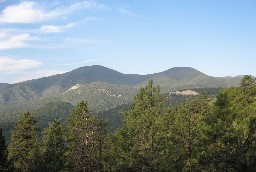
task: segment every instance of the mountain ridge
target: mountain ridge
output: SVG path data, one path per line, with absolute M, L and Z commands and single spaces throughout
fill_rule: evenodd
M 12 84 L 0 83 L 0 89 L 6 89 L 20 85 L 28 85 L 34 88 L 39 89 L 38 92 L 42 89 L 46 89 L 54 85 L 61 86 L 62 89 L 67 89 L 74 85 L 81 83 L 84 84 L 90 84 L 99 81 L 107 83 L 116 84 L 135 85 L 153 78 L 160 75 L 164 75 L 173 70 L 178 69 L 182 70 L 186 69 L 195 70 L 195 69 L 188 67 L 177 67 L 171 68 L 162 72 L 155 73 L 151 74 L 142 75 L 138 74 L 125 74 L 109 68 L 99 65 L 95 65 L 91 66 L 86 66 L 78 68 L 62 74 L 58 74 L 46 77 L 39 78 Z
M 92 71 L 96 69 L 107 70 L 111 70 L 109 71 L 115 72 L 128 77 L 141 77 L 152 76 L 157 75 L 162 73 L 166 73 L 172 70 L 176 70 L 178 69 L 183 70 L 185 69 L 190 70 L 194 70 L 199 72 L 205 75 L 207 75 L 191 67 L 173 67 L 164 71 L 160 72 L 153 73 L 147 74 L 126 74 L 110 68 L 104 66 L 98 65 L 94 65 L 90 66 L 86 66 L 80 67 L 76 69 L 60 74 L 57 74 L 45 77 L 38 78 L 24 81 L 16 83 L 11 84 L 7 83 L 0 83 L 0 89 L 2 85 L 10 85 L 8 86 L 19 84 L 30 82 L 33 82 L 38 80 L 45 79 L 51 77 L 56 77 L 64 75 L 67 75 L 71 73 L 76 72 L 77 74 L 77 71 L 90 72 L 91 69 Z
M 174 67 L 158 73 L 144 75 L 134 74 L 124 74 L 115 70 L 99 65 L 94 65 L 92 66 L 84 66 L 65 73 L 22 82 L 13 84 L 0 84 L 0 113 L 10 105 L 10 107 L 17 105 L 28 106 L 34 102 L 49 100 L 58 100 L 76 105 L 76 103 L 82 100 L 89 100 L 89 104 L 93 104 L 92 110 L 104 110 L 104 108 L 110 108 L 121 104 L 125 104 L 131 102 L 133 97 L 139 89 L 152 79 L 156 85 L 160 86 L 163 93 L 169 93 L 177 90 L 199 88 L 223 88 L 231 86 L 238 86 L 242 77 L 230 77 L 226 78 L 209 76 L 191 67 Z M 71 91 L 67 93 L 70 88 L 74 88 L 78 83 L 80 85 L 75 89 L 71 89 Z

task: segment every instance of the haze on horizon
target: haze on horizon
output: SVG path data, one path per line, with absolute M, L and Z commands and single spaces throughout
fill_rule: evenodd
M 29 1 L 17 0 L 10 1 L 0 0 L 0 83 L 13 83 L 22 81 L 65 72 L 84 66 L 99 65 L 108 67 L 123 73 L 149 74 L 163 71 L 173 67 L 191 67 L 211 76 L 233 76 L 247 74 L 256 76 L 255 68 L 253 63 L 256 56 L 256 9 L 255 11 L 256 1 L 252 0 L 245 1 L 239 0 L 212 0 L 208 1 L 202 0 L 173 0 L 169 1 L 157 0 L 148 1 L 144 0 L 68 0 L 64 1 L 60 0 Z

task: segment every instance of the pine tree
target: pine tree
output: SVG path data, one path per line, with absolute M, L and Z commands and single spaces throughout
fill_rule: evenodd
M 245 92 L 252 87 L 254 87 L 256 83 L 255 79 L 250 75 L 246 75 L 242 78 L 241 82 L 241 86 L 245 91 Z
M 27 172 L 28 171 L 35 171 L 36 166 L 36 160 L 38 153 L 38 146 L 36 133 L 37 131 L 36 122 L 34 118 L 29 114 L 31 113 L 27 113 L 22 116 L 22 117 L 16 124 L 14 131 L 11 134 L 11 140 L 8 146 L 8 159 L 13 165 L 15 169 L 14 170 Z
M 42 171 L 60 171 L 64 169 L 65 161 L 64 156 L 66 145 L 65 146 L 64 132 L 64 128 L 62 124 L 55 119 L 50 125 L 49 128 L 45 129 L 44 131 L 43 144 L 42 149 L 43 165 L 41 165 Z
M 125 117 L 125 128 L 121 131 L 117 137 L 121 142 L 121 154 L 123 154 L 123 162 L 119 162 L 122 166 L 126 166 L 126 170 L 145 171 L 155 171 L 159 170 L 160 158 L 160 148 L 161 144 L 158 138 L 159 127 L 158 118 L 162 115 L 163 111 L 165 100 L 160 94 L 160 87 L 153 87 L 153 81 L 151 80 L 145 88 L 141 88 L 139 92 L 135 98 L 133 103 L 130 109 L 124 113 Z M 121 160 L 122 158 L 116 157 Z
M 202 131 L 203 134 L 202 141 L 205 145 L 205 150 L 202 151 L 200 160 L 202 165 L 206 168 L 207 171 L 256 171 L 256 161 L 255 157 L 256 153 L 256 107 L 256 100 L 255 98 L 256 92 L 255 88 L 256 84 L 250 77 L 246 76 L 242 81 L 240 88 L 231 88 L 225 89 L 219 93 L 216 100 L 213 105 L 211 114 L 205 121 L 205 126 Z
M 5 168 L 7 161 L 7 147 L 5 141 L 5 137 L 4 137 L 2 132 L 2 128 L 0 128 L 0 171 L 4 171 L 5 169 Z
M 103 139 L 103 128 L 104 128 L 102 124 L 96 117 L 91 115 L 88 110 L 86 102 L 83 101 L 77 105 L 77 106 L 72 112 L 68 120 L 67 127 L 68 131 L 67 135 L 68 147 L 67 157 L 69 157 L 69 163 L 72 171 L 95 171 L 100 170 L 101 166 L 102 166 L 100 161 L 101 159 Z
M 204 120 L 210 112 L 209 101 L 206 95 L 203 94 L 198 97 L 190 100 L 178 106 L 174 112 L 175 115 L 173 123 L 171 127 L 172 141 L 174 145 L 173 146 L 174 151 L 172 152 L 175 164 L 174 163 L 174 168 L 178 169 L 182 169 L 182 171 L 200 171 L 198 168 L 198 163 L 197 154 L 201 146 L 200 139 L 201 138 L 200 129 L 203 125 Z

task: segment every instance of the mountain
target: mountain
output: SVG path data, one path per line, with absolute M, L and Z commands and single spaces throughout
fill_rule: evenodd
M 190 89 L 196 91 L 205 91 L 213 95 L 221 88 L 233 86 L 238 86 L 242 77 L 226 77 L 222 78 L 209 76 L 195 69 L 188 67 L 175 67 L 159 73 L 145 75 L 129 74 L 124 74 L 109 68 L 98 66 L 85 66 L 66 73 L 18 83 L 14 84 L 10 84 L 0 83 L 0 128 L 4 128 L 5 134 L 8 140 L 11 131 L 15 125 L 15 123 L 22 113 L 31 112 L 36 118 L 41 129 L 47 126 L 49 122 L 56 118 L 62 121 L 66 119 L 75 105 L 83 100 L 88 101 L 89 110 L 94 114 L 98 116 L 109 124 L 108 130 L 113 131 L 122 125 L 122 109 L 127 108 L 140 88 L 146 84 L 148 80 L 153 79 L 155 84 L 160 86 L 162 93 L 168 98 L 168 102 L 175 105 L 184 100 L 189 96 L 185 97 L 180 95 L 170 94 L 177 90 L 183 90 Z
M 5 89 L 9 87 L 10 85 L 11 84 L 4 83 L 0 83 L 0 89 Z
M 133 85 L 143 81 L 149 77 L 138 75 L 126 75 L 116 71 L 102 66 L 96 65 L 92 66 L 90 66 L 82 67 L 66 73 L 38 79 L 23 82 L 23 84 L 29 85 L 40 90 L 44 90 L 49 88 L 53 86 L 57 86 L 63 89 L 67 89 L 74 85 L 79 84 L 91 84 L 91 83 L 99 81 L 105 83 L 117 84 L 128 85 Z
M 222 78 L 209 76 L 195 69 L 188 67 L 175 67 L 165 71 L 153 74 L 144 75 L 130 74 L 124 74 L 114 70 L 98 65 L 94 66 L 87 66 L 76 69 L 66 73 L 23 82 L 14 84 L 0 84 L 0 114 L 3 114 L 28 110 L 40 103 L 55 101 L 60 101 L 70 103 L 75 106 L 80 100 L 87 100 L 89 103 L 89 108 L 94 111 L 99 111 L 109 109 L 118 105 L 130 103 L 133 97 L 141 86 L 145 85 L 152 78 L 156 84 L 160 86 L 163 93 L 168 93 L 175 90 L 199 88 L 222 88 L 232 86 L 238 86 L 242 77 L 226 77 Z

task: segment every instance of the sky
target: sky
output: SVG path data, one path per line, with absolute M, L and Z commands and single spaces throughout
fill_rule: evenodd
M 256 56 L 256 0 L 250 0 L 25 0 L 0 0 L 0 83 L 14 83 L 66 72 L 83 66 L 100 65 L 128 74 L 148 74 L 160 72 L 173 67 L 192 67 L 210 76 L 234 76 L 248 74 L 256 76 L 255 60 Z

